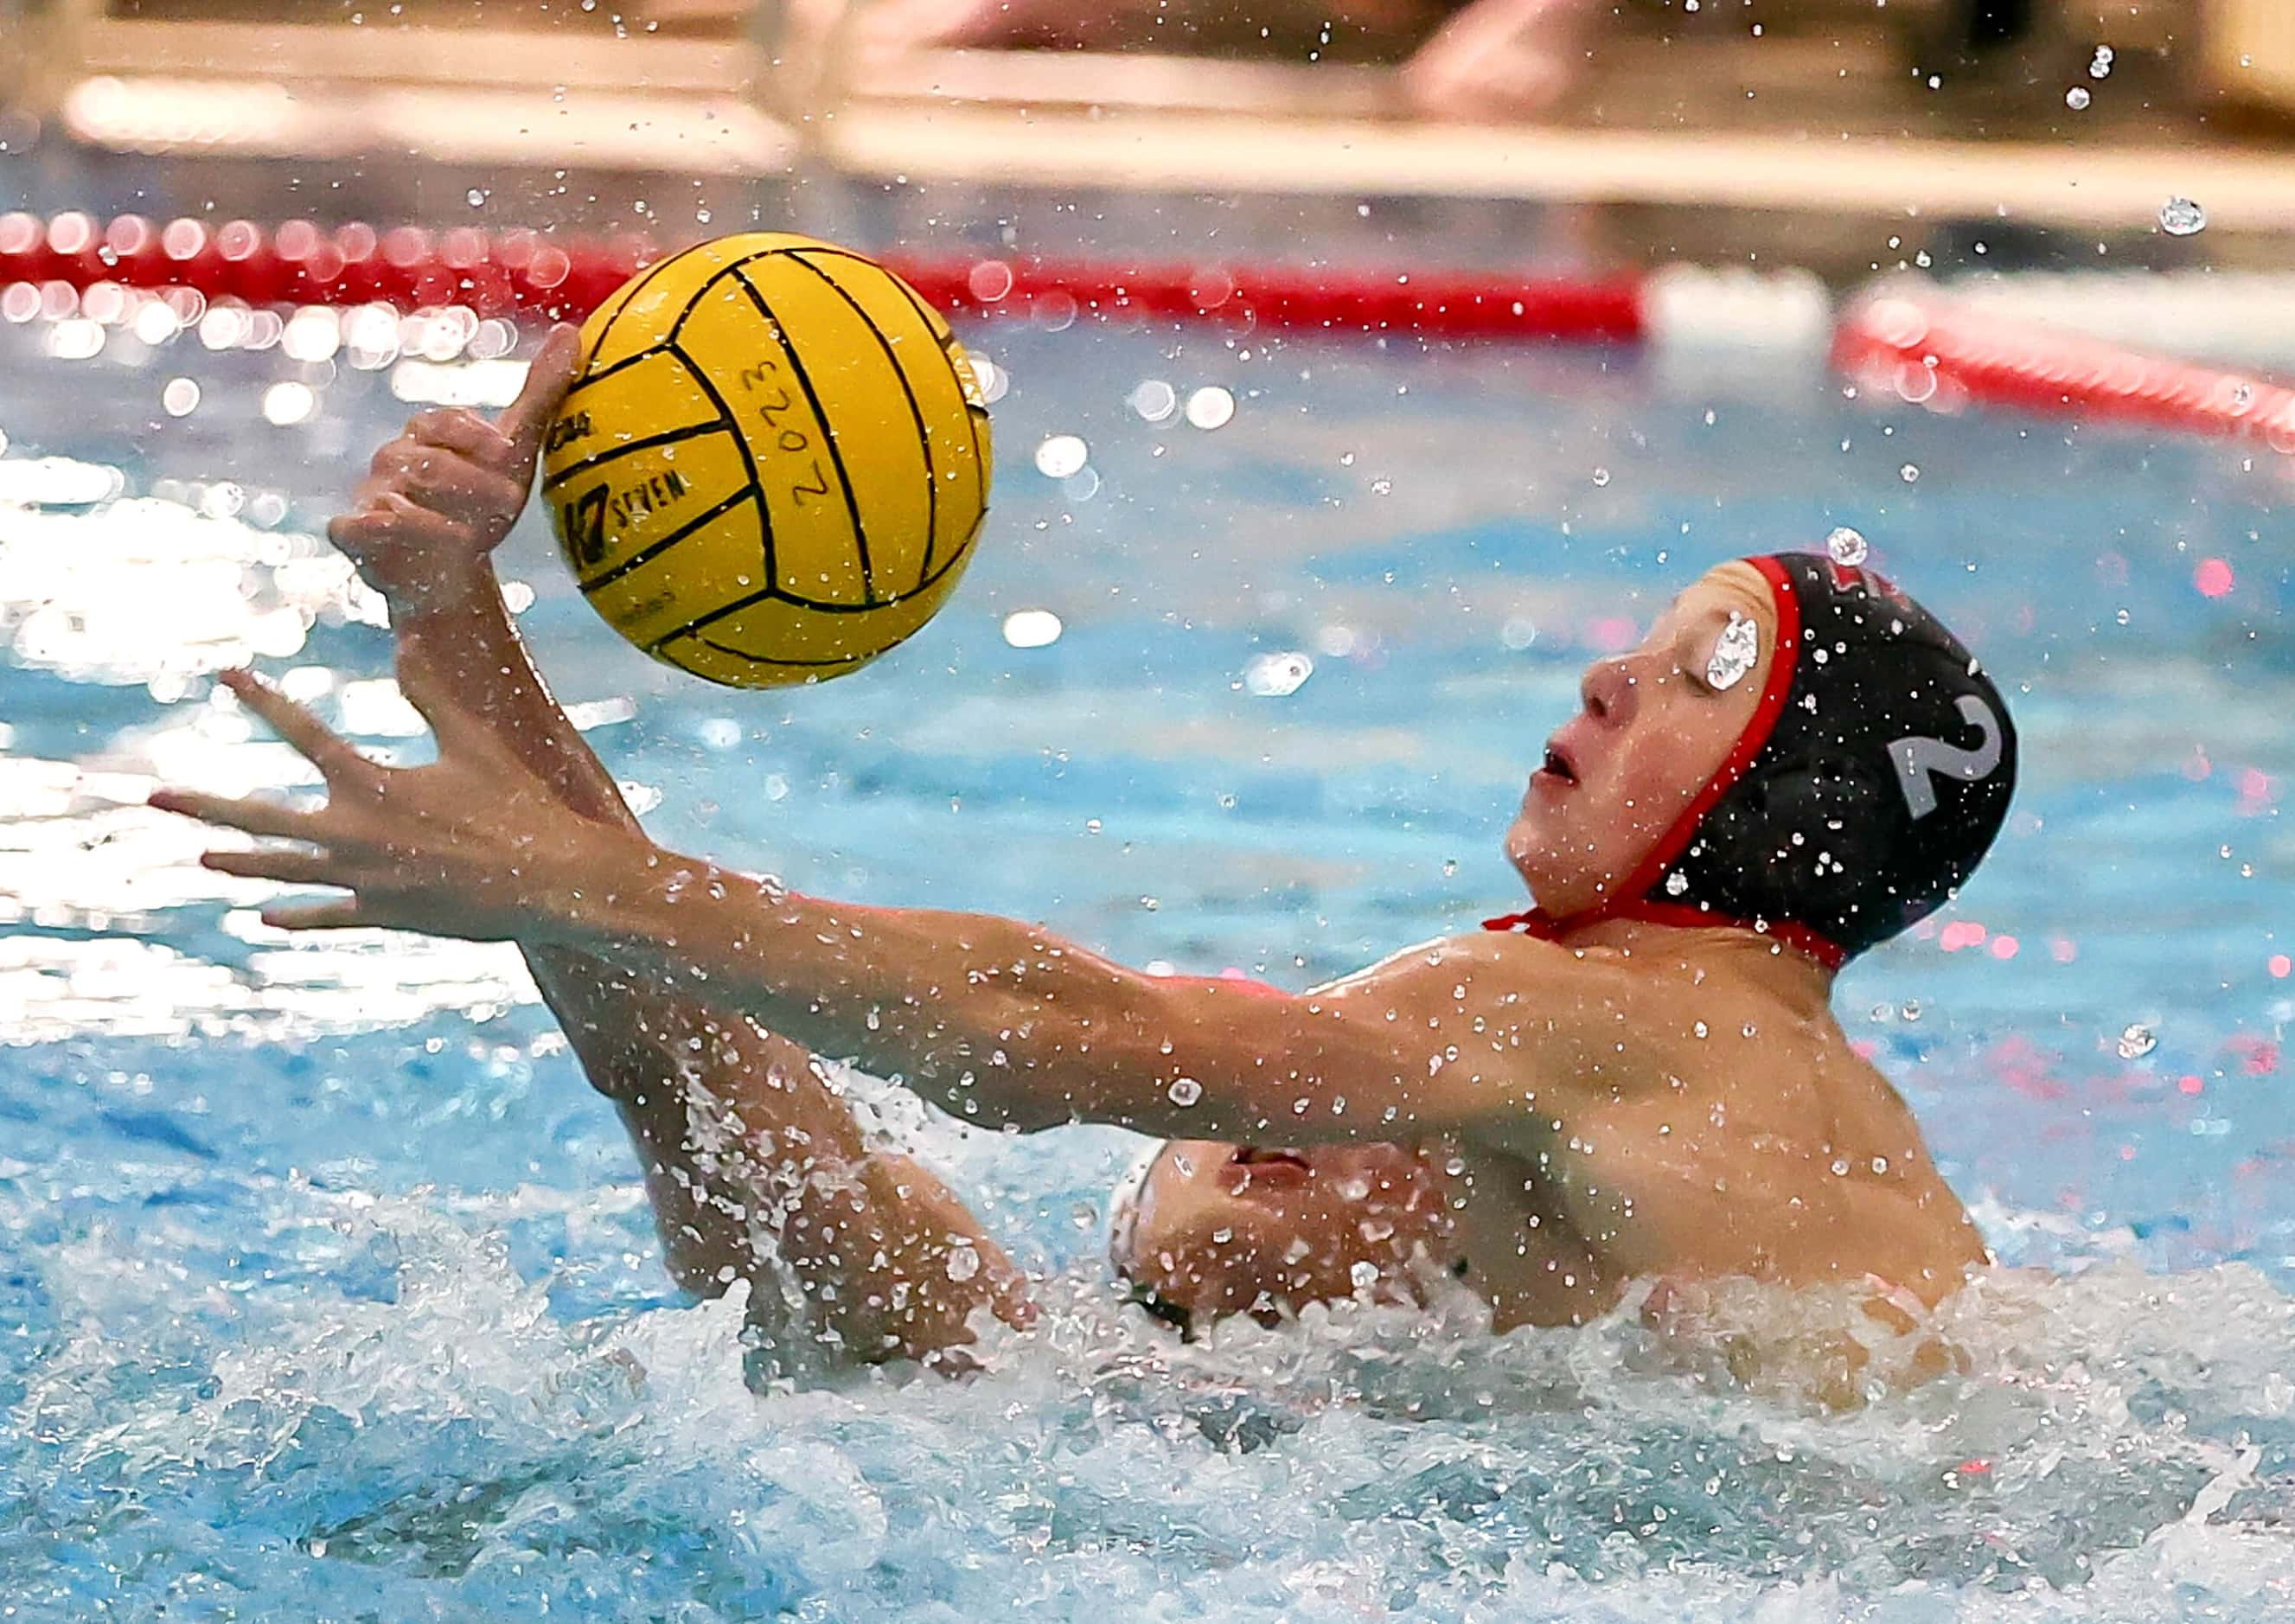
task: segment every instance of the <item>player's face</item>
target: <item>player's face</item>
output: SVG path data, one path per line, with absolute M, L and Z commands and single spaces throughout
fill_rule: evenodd
M 1358 1291 L 1358 1265 L 1368 1264 L 1377 1272 L 1374 1293 L 1410 1294 L 1414 1253 L 1441 1260 L 1445 1218 L 1439 1179 L 1419 1153 L 1391 1145 L 1315 1146 L 1298 1150 L 1261 1150 L 1208 1140 L 1166 1143 L 1139 1188 L 1136 1217 L 1126 1233 L 1119 1227 L 1116 1265 L 1131 1282 L 1198 1321 L 1243 1311 L 1268 1319 L 1312 1302 L 1344 1299 Z
M 1612 900 L 1616 888 L 1718 771 L 1752 718 L 1776 651 L 1776 611 L 1767 583 L 1749 564 L 1734 562 L 1716 567 L 1677 598 L 1637 649 L 1597 661 L 1581 680 L 1581 709 L 1548 740 L 1507 839 L 1507 854 L 1547 911 L 1564 918 Z M 1734 614 L 1756 626 L 1758 661 L 1734 682 L 1719 687 L 1708 673 Z

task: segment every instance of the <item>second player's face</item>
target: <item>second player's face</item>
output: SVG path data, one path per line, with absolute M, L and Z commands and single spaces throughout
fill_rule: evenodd
M 1212 1141 L 1176 1140 L 1164 1146 L 1138 1191 L 1136 1213 L 1118 1228 L 1116 1265 L 1130 1281 L 1198 1321 L 1244 1311 L 1268 1319 L 1314 1302 L 1348 1298 L 1370 1282 L 1373 1294 L 1413 1294 L 1414 1254 L 1441 1260 L 1446 1217 L 1437 1177 L 1418 1153 L 1389 1145 L 1322 1145 L 1295 1150 L 1262 1150 Z
M 1750 565 L 1735 561 L 1711 571 L 1677 598 L 1637 649 L 1596 661 L 1581 680 L 1581 710 L 1549 738 L 1507 837 L 1507 854 L 1541 907 L 1563 918 L 1612 901 L 1616 889 L 1717 772 L 1752 719 L 1776 652 L 1776 610 L 1767 583 Z M 1750 620 L 1758 657 L 1734 681 L 1716 682 L 1714 656 L 1727 636 L 1741 646 Z

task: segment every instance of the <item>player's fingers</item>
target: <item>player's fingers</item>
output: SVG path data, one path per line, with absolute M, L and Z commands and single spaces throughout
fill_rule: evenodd
M 510 466 L 528 469 L 540 449 L 543 436 L 580 371 L 579 330 L 568 324 L 560 323 L 554 326 L 531 364 L 521 393 L 497 421 L 497 428 L 515 447 L 516 460 Z
M 365 497 L 356 510 L 339 517 L 330 525 L 330 535 L 339 546 L 345 543 L 375 544 L 404 540 L 461 546 L 475 544 L 475 533 L 469 525 L 422 505 L 396 491 L 382 490 Z
M 265 925 L 290 930 L 344 929 L 368 924 L 355 896 L 304 903 L 277 905 L 263 910 L 259 917 Z
M 328 857 L 310 851 L 288 848 L 271 848 L 249 851 L 210 851 L 202 854 L 200 865 L 211 870 L 241 877 L 270 880 L 290 885 L 329 884 L 328 875 L 336 867 Z
M 220 673 L 219 680 L 249 708 L 317 768 L 331 785 L 370 779 L 380 771 L 318 719 L 312 712 L 244 669 Z
M 156 809 L 187 816 L 213 826 L 233 828 L 252 836 L 316 840 L 316 812 L 259 799 L 226 797 L 190 791 L 161 789 L 149 795 L 146 804 Z
M 500 466 L 512 449 L 510 441 L 497 426 L 466 408 L 432 410 L 418 414 L 409 421 L 404 437 L 421 444 L 450 451 L 490 466 Z
M 456 453 L 399 440 L 378 452 L 374 465 L 379 495 L 394 492 L 455 518 L 498 515 L 521 507 L 526 494 L 524 484 L 498 470 Z

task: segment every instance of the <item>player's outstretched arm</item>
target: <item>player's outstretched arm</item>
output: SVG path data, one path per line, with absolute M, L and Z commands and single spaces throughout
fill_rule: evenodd
M 1033 925 L 992 916 L 853 906 L 803 896 L 649 846 L 642 853 L 587 856 L 513 905 L 547 916 L 534 930 L 552 939 L 608 945 L 617 955 L 690 977 L 819 1052 L 845 1056 L 968 1117 L 1027 1130 L 1082 1120 L 1166 1136 L 1278 1144 L 1408 1139 L 1473 1129 L 1507 1138 L 1547 1090 L 1552 1106 L 1615 1073 L 1617 1033 L 1651 1023 L 1652 977 L 1521 938 L 1484 932 L 1416 947 L 1335 985 L 1295 995 L 1228 978 L 1157 977 L 1128 968 Z
M 322 768 L 331 797 L 319 810 L 169 793 L 159 803 L 228 828 L 300 843 L 301 849 L 210 853 L 225 870 L 351 891 L 350 898 L 265 915 L 303 928 L 379 924 L 463 937 L 559 944 L 674 980 L 819 1053 L 850 1057 L 969 1115 L 1027 1130 L 1083 1119 L 1189 1137 L 1299 1141 L 1415 1138 L 1517 1112 L 1541 1080 L 1603 1073 L 1605 1052 L 1648 976 L 1617 977 L 1593 959 L 1485 933 L 1420 949 L 1319 992 L 1287 996 L 1237 983 L 1166 980 L 1134 972 L 1032 926 L 989 916 L 845 906 L 666 852 L 621 828 L 552 815 L 547 788 L 447 695 L 412 693 L 440 734 L 440 760 L 422 769 L 386 769 L 360 757 L 298 706 L 246 681 L 275 727 Z

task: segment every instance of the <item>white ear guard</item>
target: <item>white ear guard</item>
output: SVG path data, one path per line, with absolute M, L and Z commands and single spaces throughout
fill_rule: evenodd
M 1109 1208 L 1110 1222 L 1108 1245 L 1111 1263 L 1119 1275 L 1127 1273 L 1127 1261 L 1132 1248 L 1143 1188 L 1155 1166 L 1168 1147 L 1161 1142 L 1143 1153 L 1117 1182 L 1111 1195 Z

